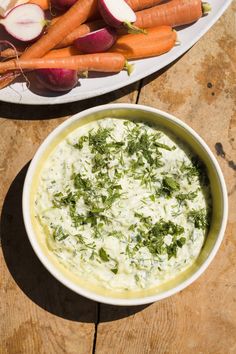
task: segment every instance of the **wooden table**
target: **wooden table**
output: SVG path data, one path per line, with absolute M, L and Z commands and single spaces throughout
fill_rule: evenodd
M 236 1 L 214 26 L 196 45 L 177 61 L 160 72 L 130 86 L 102 97 L 60 106 L 33 107 L 9 104 L 0 102 L 0 171 L 1 175 L 0 194 L 2 210 L 1 223 L 1 240 L 2 248 L 0 266 L 1 281 L 0 294 L 0 353 L 17 354 L 64 354 L 132 354 L 193 353 L 232 354 L 236 353 L 236 165 L 236 50 Z M 230 208 L 228 224 L 224 240 L 216 257 L 208 269 L 196 282 L 180 293 L 167 299 L 147 306 L 130 308 L 102 305 L 81 297 L 64 287 L 47 272 L 36 257 L 27 239 L 22 220 L 21 198 L 22 187 L 28 164 L 40 144 L 50 131 L 69 116 L 91 106 L 111 102 L 130 102 L 154 106 L 180 117 L 192 127 L 203 137 L 217 157 L 225 177 L 228 189 Z

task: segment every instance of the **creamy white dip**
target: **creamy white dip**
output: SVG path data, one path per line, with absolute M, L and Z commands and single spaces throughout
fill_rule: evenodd
M 52 256 L 75 275 L 96 286 L 115 291 L 150 289 L 169 280 L 193 264 L 201 251 L 208 229 L 211 199 L 209 183 L 203 165 L 192 153 L 188 147 L 162 128 L 149 126 L 143 123 L 136 123 L 126 120 L 108 118 L 93 122 L 76 129 L 57 145 L 42 168 L 34 202 L 34 212 L 45 237 L 45 241 Z

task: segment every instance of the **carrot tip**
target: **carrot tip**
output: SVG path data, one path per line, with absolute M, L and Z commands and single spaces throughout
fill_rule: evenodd
M 126 59 L 125 63 L 124 68 L 127 72 L 129 77 L 131 75 L 134 70 L 134 65 L 133 64 L 129 64 L 129 63 Z
M 87 78 L 88 78 L 88 77 L 89 72 L 88 71 L 84 71 L 80 73 L 82 77 Z
M 128 21 L 124 21 L 126 22 L 123 22 L 124 27 L 127 29 L 128 33 L 133 34 L 137 34 L 141 33 L 143 34 L 147 34 L 147 31 L 144 29 L 140 28 L 136 26 L 135 26 L 129 22 Z
M 212 9 L 211 5 L 207 2 L 202 2 L 202 11 L 203 15 L 205 15 L 209 13 Z

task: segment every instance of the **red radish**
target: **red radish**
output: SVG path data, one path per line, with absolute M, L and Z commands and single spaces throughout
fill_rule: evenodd
M 134 32 L 139 33 L 144 31 L 132 25 L 132 23 L 136 21 L 136 15 L 132 8 L 127 4 L 125 0 L 98 0 L 98 8 L 101 15 L 106 23 L 112 27 L 119 28 L 124 27 L 128 28 L 128 31 L 134 33 Z
M 36 71 L 35 69 L 35 74 L 36 78 L 41 85 L 51 91 L 61 92 L 70 90 L 77 85 L 78 81 L 78 77 L 77 72 L 76 70 L 66 69 L 37 69 Z
M 77 0 L 51 0 L 51 6 L 59 10 L 66 10 L 72 6 Z
M 42 10 L 40 6 L 33 4 L 23 4 L 18 6 L 17 6 L 11 10 L 7 13 L 6 17 L 0 20 L 0 24 L 2 24 L 7 32 L 16 39 L 25 42 L 31 41 L 37 39 L 42 33 L 46 23 L 44 11 Z
M 74 45 L 78 50 L 84 53 L 93 53 L 104 52 L 111 48 L 115 42 L 117 38 L 117 35 L 115 30 L 109 27 L 105 27 L 95 31 L 91 32 L 85 35 L 80 37 L 76 40 L 75 39 Z

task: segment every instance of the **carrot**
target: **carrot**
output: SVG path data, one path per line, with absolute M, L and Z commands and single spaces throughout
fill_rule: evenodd
M 22 53 L 23 52 L 19 49 L 15 50 L 12 48 L 8 48 L 1 51 L 0 52 L 0 57 L 2 58 L 6 58 L 11 59 L 9 58 L 14 58 L 18 55 L 19 57 Z
M 138 59 L 150 57 L 160 55 L 172 49 L 176 42 L 177 33 L 173 31 L 171 27 L 167 26 L 160 26 L 158 27 L 150 28 L 147 34 L 128 34 L 119 36 L 116 42 L 109 52 L 114 53 L 119 53 L 123 55 L 126 59 Z M 45 55 L 44 58 L 59 58 L 68 57 L 80 54 L 78 50 L 72 46 L 69 47 L 52 50 Z
M 70 46 L 63 48 L 59 49 L 55 49 L 48 52 L 43 58 L 62 58 L 69 57 L 77 55 L 83 55 L 83 53 L 79 52 L 79 50 L 72 46 Z
M 173 31 L 171 27 L 167 26 L 157 26 L 149 29 L 147 34 L 128 34 L 119 36 L 116 42 L 109 52 L 118 53 L 122 54 L 127 59 L 138 59 L 150 57 L 160 55 L 164 53 L 169 51 L 175 45 L 177 36 L 175 31 Z M 63 58 L 81 54 L 75 47 L 71 46 L 59 49 L 55 49 L 48 52 L 43 58 Z M 13 49 L 6 49 L 12 51 L 13 56 L 15 53 Z
M 141 28 L 148 28 L 156 26 L 167 25 L 173 27 L 190 24 L 196 21 L 204 14 L 210 11 L 210 5 L 206 3 L 202 3 L 201 0 L 175 0 L 153 7 L 149 9 L 143 10 L 136 13 L 137 19 L 134 25 Z
M 28 2 L 39 5 L 43 10 L 45 10 L 49 9 L 49 0 L 31 0 Z
M 27 69 L 32 70 L 46 68 L 59 68 L 76 70 L 81 71 L 88 71 L 111 72 L 119 72 L 125 68 L 126 61 L 123 55 L 118 53 L 96 53 L 98 54 L 80 55 L 76 55 L 68 57 L 60 58 L 48 58 L 20 59 L 16 59 L 0 63 L 0 72 L 3 73 L 7 71 L 22 70 Z
M 164 1 L 165 0 L 127 0 L 128 5 L 135 11 L 143 10 L 144 9 L 155 6 Z
M 150 57 L 160 55 L 167 52 L 172 49 L 176 42 L 176 32 L 172 30 L 172 28 L 168 26 L 162 26 L 149 29 L 147 34 L 129 34 L 120 36 L 114 45 L 108 52 L 112 52 L 121 53 L 127 59 L 138 59 Z
M 137 12 L 137 20 L 135 25 L 141 28 L 149 28 L 164 25 L 168 25 L 172 27 L 178 26 L 182 23 L 192 22 L 197 20 L 196 17 L 192 18 L 190 12 L 187 20 L 186 18 L 185 21 L 179 21 L 181 20 L 173 21 L 173 16 L 164 16 L 169 11 L 168 7 L 174 6 L 170 12 L 178 11 L 175 13 L 181 15 L 182 9 L 176 6 L 181 3 L 186 7 L 186 5 L 193 4 L 196 6 L 196 4 L 201 4 L 199 8 L 201 12 L 199 15 L 200 17 L 206 13 L 210 10 L 209 4 L 201 2 L 197 0 L 174 0 L 168 3 L 161 5 L 145 10 Z M 62 48 L 73 44 L 73 43 L 77 38 L 95 30 L 101 28 L 106 25 L 103 20 L 97 20 L 97 21 L 86 23 L 80 26 L 73 31 L 56 46 L 56 48 Z M 124 34 L 124 30 L 120 30 L 120 34 Z M 138 3 L 138 0 L 131 0 L 133 1 Z

